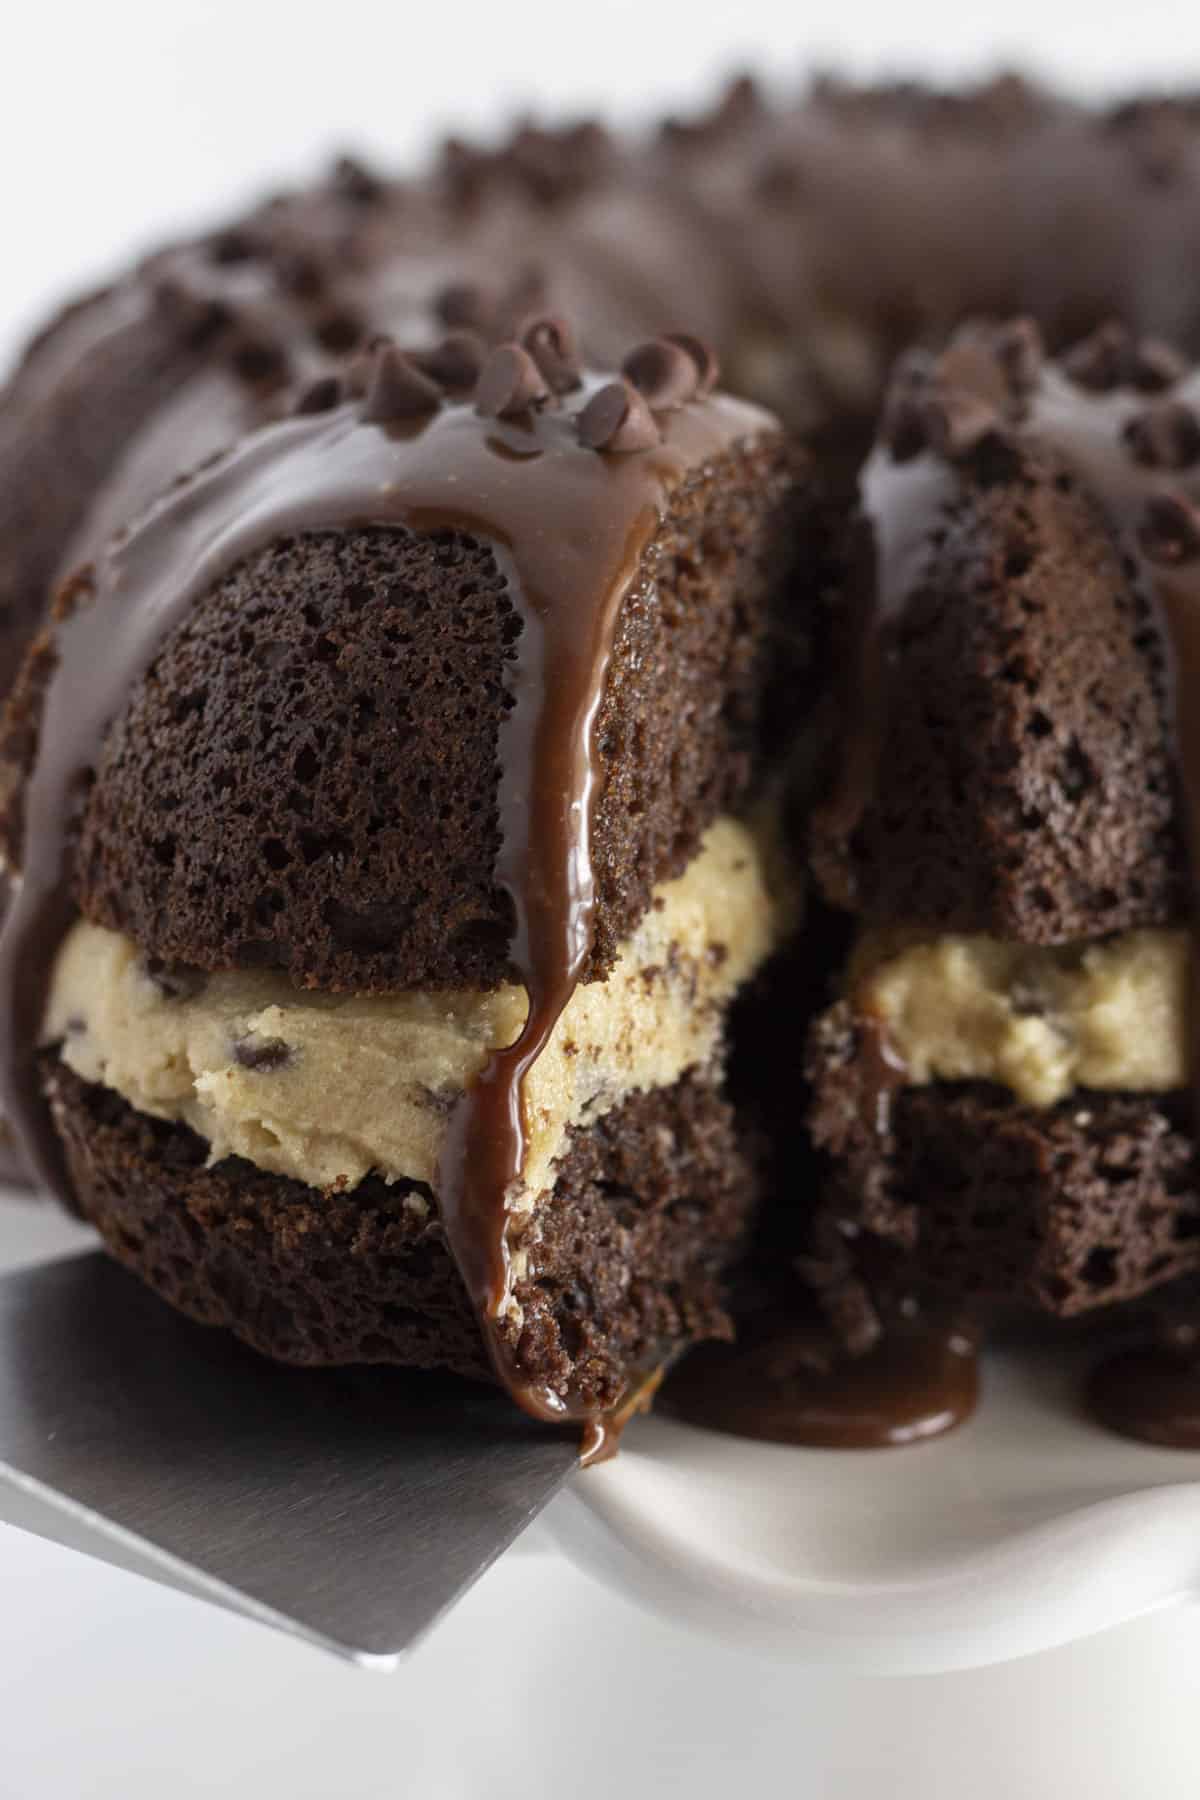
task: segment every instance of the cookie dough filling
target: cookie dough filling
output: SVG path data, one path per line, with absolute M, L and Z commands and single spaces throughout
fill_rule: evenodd
M 1185 929 L 1144 929 L 1091 943 L 1045 947 L 1002 941 L 982 935 L 923 936 L 902 930 L 876 930 L 863 935 L 852 958 L 849 989 L 855 1012 L 878 1018 L 911 1086 L 976 1079 L 1001 1084 L 1027 1105 L 1049 1108 L 1078 1088 L 1132 1092 L 1165 1092 L 1187 1084 L 1186 1007 L 1190 936 Z
M 525 989 L 509 984 L 491 992 L 423 991 L 370 996 L 297 989 L 279 972 L 241 970 L 209 975 L 145 960 L 129 937 L 80 921 L 59 952 L 44 1027 L 44 1042 L 61 1044 L 62 1059 L 82 1080 L 107 1086 L 144 1114 L 189 1126 L 210 1145 L 210 1165 L 232 1155 L 320 1190 L 355 1188 L 368 1174 L 434 1184 L 449 1112 L 495 1048 L 515 1041 L 529 1010 Z M 578 986 L 528 1080 L 526 1094 L 529 1147 L 523 1188 L 529 1201 L 547 1186 L 569 1129 L 594 1122 L 634 1093 L 667 1086 L 711 1059 L 719 1044 L 723 1007 L 771 949 L 778 922 L 759 841 L 746 826 L 726 817 L 712 825 L 684 874 L 661 885 L 606 981 Z

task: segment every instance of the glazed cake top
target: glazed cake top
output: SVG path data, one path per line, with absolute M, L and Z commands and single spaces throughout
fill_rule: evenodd
M 1200 383 L 1185 358 L 1110 325 L 1053 361 L 1044 357 L 1035 327 L 1025 319 L 1006 327 L 964 327 L 941 356 L 914 354 L 899 367 L 884 414 L 879 444 L 862 471 L 848 680 L 854 692 L 832 797 L 814 827 L 818 862 L 831 895 L 872 918 L 1051 944 L 1181 920 L 1190 906 L 1184 847 L 1192 832 L 1188 710 L 1176 701 L 1195 664 L 1189 641 L 1200 494 Z
M 148 745 L 176 780 L 175 750 L 233 727 L 231 750 L 262 784 L 270 743 L 252 742 L 264 716 L 228 703 L 228 661 L 247 663 L 259 683 L 290 664 L 293 648 L 260 633 L 261 592 L 252 581 L 232 619 L 246 626 L 211 659 L 204 691 L 169 680 L 159 655 L 239 570 L 281 547 L 304 569 L 313 537 L 336 558 L 346 544 L 418 544 L 466 545 L 491 559 L 483 610 L 502 621 L 500 652 L 469 699 L 491 714 L 497 830 L 486 872 L 508 905 L 497 958 L 529 993 L 529 1015 L 515 1043 L 498 1050 L 450 1117 L 438 1186 L 444 1227 L 471 1297 L 492 1324 L 503 1314 L 509 1291 L 507 1196 L 521 1176 L 525 1150 L 522 1083 L 594 955 L 597 911 L 594 835 L 607 772 L 597 732 L 626 601 L 638 589 L 650 616 L 724 611 L 737 639 L 740 556 L 760 545 L 788 487 L 777 424 L 760 409 L 713 394 L 716 360 L 700 341 L 669 337 L 636 347 L 616 380 L 583 370 L 563 321 L 548 319 L 469 367 L 438 368 L 382 342 L 344 384 L 326 381 L 302 393 L 294 417 L 260 429 L 181 480 L 103 548 L 64 591 L 56 622 L 33 653 L 8 716 L 10 751 L 23 766 L 8 794 L 8 849 L 14 893 L 0 942 L 4 1107 L 45 1180 L 59 1179 L 58 1148 L 39 1096 L 35 1051 L 53 956 L 75 910 L 73 850 L 82 803 L 83 886 L 98 835 L 94 815 L 121 785 L 121 762 L 144 719 L 128 718 L 131 699 L 156 690 L 168 707 Z M 315 654 L 343 676 L 345 704 L 315 741 L 355 746 L 353 711 L 379 710 L 381 645 L 352 631 L 347 616 L 390 612 L 387 597 L 353 582 L 340 588 L 341 630 L 320 633 Z M 450 558 L 432 595 L 405 584 L 420 668 L 432 601 L 457 624 L 481 577 L 479 555 Z M 404 955 L 405 920 L 371 917 L 375 940 L 350 937 L 342 985 L 384 986 L 370 956 Z M 654 551 L 692 505 L 698 534 L 712 533 L 711 569 L 684 579 L 690 549 L 683 543 L 673 579 Z M 700 672 L 698 702 L 715 721 L 736 690 L 737 653 Z M 301 965 L 282 894 L 268 941 L 294 977 L 315 981 L 311 962 Z M 383 719 L 393 785 L 415 784 L 407 722 Z M 339 885 L 352 857 L 369 871 L 373 852 L 361 839 L 317 848 Z M 561 1412 L 561 1398 L 522 1389 L 491 1332 L 502 1374 L 535 1411 Z M 674 828 L 672 847 L 707 823 L 718 795 L 709 791 Z M 727 546 L 716 529 L 726 487 L 746 510 Z M 677 756 L 694 749 L 687 706 L 676 705 Z M 159 859 L 155 842 L 134 845 L 140 856 L 177 868 L 177 836 Z M 299 710 L 285 687 L 272 724 L 285 731 Z M 391 907 L 413 904 L 412 886 L 382 884 Z M 444 719 L 424 721 L 433 756 L 446 744 Z M 223 857 L 216 843 L 203 877 L 220 890 Z M 327 943 L 345 919 L 321 907 Z M 434 809 L 425 833 L 444 857 Z M 116 805 L 117 838 L 128 838 L 130 820 Z M 305 784 L 296 753 L 286 779 Z M 434 910 L 433 938 L 443 938 L 446 920 Z M 642 868 L 651 885 L 666 871 Z

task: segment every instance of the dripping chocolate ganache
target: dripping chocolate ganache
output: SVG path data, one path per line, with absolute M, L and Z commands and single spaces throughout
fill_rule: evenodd
M 616 378 L 582 371 L 563 321 L 547 319 L 491 352 L 464 393 L 383 342 L 354 371 L 181 480 L 83 567 L 17 685 L 7 741 L 25 763 L 6 810 L 12 898 L 1 941 L 4 1105 L 40 1175 L 95 1221 L 113 1250 L 182 1307 L 292 1361 L 391 1360 L 496 1372 L 526 1407 L 547 1418 L 604 1419 L 691 1338 L 726 1330 L 719 1281 L 754 1204 L 754 1181 L 720 1088 L 721 1019 L 731 997 L 771 950 L 780 924 L 761 835 L 747 822 L 769 603 L 789 568 L 790 514 L 802 465 L 766 413 L 712 392 L 715 360 L 692 339 L 642 345 Z

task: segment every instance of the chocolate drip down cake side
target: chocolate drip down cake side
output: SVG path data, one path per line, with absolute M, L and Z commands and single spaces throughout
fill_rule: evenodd
M 1200 751 L 1189 710 L 1200 561 L 1200 306 L 1194 290 L 1200 125 L 1184 100 L 1089 110 L 1009 80 L 963 94 L 818 85 L 795 105 L 768 105 L 742 81 L 708 114 L 628 144 L 595 127 L 519 133 L 496 153 L 454 144 L 420 180 L 392 183 L 355 164 L 206 238 L 169 248 L 59 319 L 31 346 L 0 407 L 0 835 L 10 883 L 0 948 L 0 1105 L 36 1178 L 96 1226 L 110 1251 L 180 1309 L 290 1363 L 384 1362 L 496 1380 L 539 1419 L 573 1422 L 595 1455 L 655 1392 L 702 1422 L 804 1443 L 885 1444 L 936 1434 L 971 1411 L 977 1346 L 996 1312 L 1106 1320 L 1141 1344 L 1098 1371 L 1093 1408 L 1121 1430 L 1186 1442 L 1200 1245 L 1191 1028 Z
M 637 360 L 645 390 L 576 368 L 562 323 L 550 322 L 487 357 L 468 394 L 440 386 L 387 344 L 349 379 L 175 485 L 70 585 L 14 692 L 8 734 L 24 764 L 8 803 L 9 856 L 21 875 L 7 922 L 2 972 L 17 1034 L 6 1103 L 47 1182 L 63 1183 L 117 1254 L 192 1316 L 229 1326 L 265 1352 L 299 1362 L 386 1360 L 497 1374 L 545 1417 L 607 1417 L 690 1338 L 727 1330 L 718 1279 L 746 1226 L 755 1184 L 720 1086 L 722 1019 L 731 997 L 771 950 L 778 927 L 763 830 L 749 817 L 767 613 L 786 555 L 795 459 L 767 414 L 707 391 L 713 371 L 700 347 L 663 343 Z

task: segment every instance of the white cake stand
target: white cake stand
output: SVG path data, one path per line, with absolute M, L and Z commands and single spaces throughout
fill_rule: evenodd
M 546 1516 L 568 1554 L 637 1601 L 754 1649 L 872 1673 L 930 1672 L 979 1666 L 1060 1645 L 1192 1595 L 1200 1588 L 1200 1453 L 1157 1450 L 1111 1436 L 1082 1416 L 1076 1402 L 1087 1353 L 1020 1349 L 987 1356 L 980 1409 L 970 1422 L 944 1438 L 914 1448 L 882 1451 L 813 1451 L 749 1442 L 657 1417 L 634 1423 L 618 1460 L 578 1477 Z

